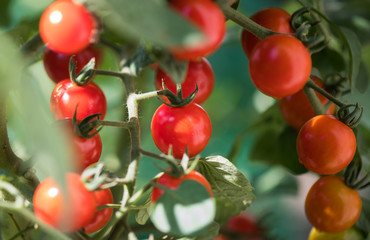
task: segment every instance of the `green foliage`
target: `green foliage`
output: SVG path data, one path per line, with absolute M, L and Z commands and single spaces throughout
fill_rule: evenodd
M 362 199 L 362 209 L 360 217 L 356 224 L 356 225 L 358 228 L 366 233 L 369 233 L 370 231 L 370 200 L 363 198 Z

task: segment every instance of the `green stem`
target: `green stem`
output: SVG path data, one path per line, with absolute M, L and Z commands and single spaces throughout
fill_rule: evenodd
M 331 101 L 338 106 L 341 107 L 345 106 L 346 104 L 342 102 L 327 92 L 325 90 L 321 88 L 317 85 L 310 79 L 309 79 L 306 84 L 307 87 L 311 88 L 320 94 L 325 97 L 329 100 Z
M 101 126 L 108 126 L 121 128 L 128 129 L 131 127 L 131 123 L 129 122 L 112 121 L 102 120 L 97 120 L 97 124 Z
M 26 61 L 34 56 L 44 45 L 43 41 L 42 41 L 39 33 L 37 33 L 21 47 L 20 51 L 22 55 L 26 58 Z
M 325 114 L 325 110 L 323 105 L 321 103 L 318 97 L 312 88 L 311 88 L 307 85 L 306 84 L 303 88 L 303 90 L 306 96 L 311 104 L 312 108 L 314 109 L 315 115 L 320 115 Z

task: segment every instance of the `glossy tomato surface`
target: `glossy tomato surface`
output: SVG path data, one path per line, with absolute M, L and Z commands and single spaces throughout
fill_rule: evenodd
M 351 228 L 343 232 L 335 233 L 329 233 L 320 231 L 313 227 L 309 235 L 308 240 L 364 240 L 364 238 L 360 232 L 353 228 Z
M 294 94 L 303 88 L 310 75 L 312 66 L 310 54 L 304 45 L 297 38 L 287 35 L 276 34 L 268 37 L 259 42 L 254 48 L 251 54 L 249 64 L 249 70 L 251 78 L 258 90 L 265 94 L 278 99 Z
M 306 197 L 305 204 L 305 209 L 307 218 L 315 228 L 321 231 L 332 233 L 336 233 L 345 231 L 353 226 L 360 216 L 362 203 L 360 196 L 357 191 L 348 187 L 344 182 L 343 177 L 332 175 L 330 176 L 321 177 L 310 189 Z
M 304 124 L 299 133 L 297 139 L 297 151 L 300 162 L 309 170 L 318 174 L 325 175 L 334 174 L 342 170 L 350 163 L 354 156 L 356 149 L 356 138 L 352 130 L 346 125 L 331 115 L 318 115 Z
M 190 94 L 196 90 L 196 86 L 198 86 L 198 91 L 196 96 L 193 102 L 200 104 L 204 102 L 211 95 L 214 85 L 214 73 L 212 68 L 210 64 L 206 58 L 200 58 L 199 60 L 191 61 L 189 62 L 188 69 L 185 79 L 181 85 L 182 87 L 182 93 L 184 98 L 188 97 Z M 155 85 L 158 90 L 163 90 L 162 83 L 164 83 L 165 87 L 175 94 L 177 93 L 177 88 L 175 83 L 162 69 L 158 68 L 156 73 L 155 80 Z
M 214 2 L 201 0 L 174 0 L 170 2 L 170 6 L 181 15 L 187 19 L 197 27 L 198 27 L 200 31 L 204 33 L 204 37 L 205 39 L 198 44 L 187 47 L 172 47 L 170 50 L 178 60 L 194 60 L 201 57 L 206 57 L 215 51 L 221 44 L 226 32 L 225 18 L 222 12 Z
M 302 89 L 295 94 L 282 98 L 279 103 L 279 108 L 282 115 L 288 125 L 299 131 L 302 126 L 309 120 L 315 116 L 315 112 L 306 95 Z M 322 88 L 324 87 L 324 83 L 321 79 L 317 77 L 311 76 L 311 78 L 316 84 Z M 334 114 L 335 108 L 335 104 L 330 104 L 327 110 L 326 114 Z M 316 94 L 322 104 L 326 104 L 328 101 L 328 99 L 321 95 L 317 93 Z
M 195 103 L 192 103 L 183 107 L 170 107 L 164 104 L 157 109 L 152 118 L 151 127 L 151 131 L 154 142 L 160 151 L 166 154 L 171 146 L 173 155 L 176 159 L 181 159 L 187 147 L 188 156 L 192 157 L 200 153 L 205 147 L 210 139 L 212 128 L 210 119 L 206 111 L 199 105 Z
M 55 118 L 55 119 L 59 119 L 68 118 L 72 119 L 77 106 L 78 106 L 77 113 L 77 119 L 81 120 L 88 116 L 92 114 L 101 113 L 101 119 L 104 119 L 107 109 L 107 104 L 105 96 L 103 92 L 97 84 L 90 82 L 82 86 L 73 83 L 69 78 L 58 83 L 54 88 L 51 96 L 50 103 L 51 111 Z
M 59 53 L 54 51 L 49 48 L 46 48 L 43 55 L 43 64 L 46 71 L 51 80 L 57 83 L 63 80 L 70 78 L 69 71 L 69 62 L 72 55 Z M 89 61 L 93 58 L 95 58 L 95 66 L 99 65 L 101 55 L 101 51 L 97 49 L 92 46 L 90 46 L 85 49 L 75 54 L 74 55 L 74 60 L 76 63 L 76 74 L 78 74 Z
M 39 30 L 41 38 L 47 46 L 57 52 L 65 54 L 73 54 L 83 50 L 90 44 L 95 36 L 95 20 L 93 16 L 83 5 L 70 0 L 57 0 L 49 5 L 42 14 L 39 24 Z
M 45 223 L 65 232 L 71 232 L 79 230 L 89 222 L 90 222 L 94 215 L 96 206 L 94 197 L 92 193 L 86 189 L 78 174 L 72 173 L 66 173 L 66 192 L 63 192 L 62 188 L 51 178 L 47 178 L 39 184 L 35 191 L 33 199 L 33 206 L 36 217 Z
M 196 181 L 204 186 L 211 196 L 213 196 L 211 187 L 209 183 L 202 174 L 194 170 L 183 176 L 179 178 L 177 178 L 173 177 L 164 173 L 157 179 L 156 183 L 164 186 L 171 189 L 177 189 L 182 182 L 186 180 L 192 180 Z M 155 187 L 153 187 L 152 196 L 151 195 L 152 203 L 155 203 L 159 197 L 163 195 L 164 191 L 162 189 Z
M 256 13 L 250 17 L 250 19 L 262 26 L 273 31 L 280 33 L 294 33 L 293 29 L 291 28 L 290 23 L 291 17 L 289 13 L 284 10 L 280 8 L 268 8 L 261 10 Z M 260 40 L 254 35 L 245 29 L 243 29 L 241 36 L 241 44 L 244 51 L 247 57 L 249 58 L 254 47 Z
M 88 224 L 84 226 L 84 229 L 86 233 L 90 234 L 99 230 L 106 225 L 111 217 L 113 212 L 113 208 L 105 208 L 95 212 L 95 214 L 93 218 Z M 108 204 L 113 204 L 113 197 L 112 193 L 110 189 L 103 189 L 105 190 L 100 190 L 93 192 L 97 207 L 102 206 Z

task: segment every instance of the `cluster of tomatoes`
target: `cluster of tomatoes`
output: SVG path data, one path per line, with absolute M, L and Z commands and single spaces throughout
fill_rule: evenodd
M 347 186 L 341 176 L 335 175 L 347 167 L 354 157 L 356 150 L 356 137 L 351 128 L 333 116 L 334 110 L 333 104 L 328 107 L 327 114 L 316 115 L 308 99 L 302 89 L 310 77 L 311 71 L 311 58 L 310 53 L 303 43 L 292 35 L 294 31 L 290 25 L 291 18 L 290 14 L 279 8 L 270 8 L 259 11 L 250 18 L 262 26 L 278 33 L 267 37 L 262 40 L 258 39 L 244 28 L 241 37 L 242 48 L 249 59 L 249 68 L 252 81 L 260 91 L 279 100 L 279 105 L 282 115 L 288 124 L 299 132 L 297 139 L 297 150 L 300 162 L 309 170 L 323 176 L 312 186 L 306 197 L 305 208 L 307 217 L 314 227 L 320 231 L 332 233 L 342 232 L 352 227 L 359 217 L 361 210 L 361 199 L 357 191 Z M 323 82 L 319 77 L 311 76 L 312 80 L 323 89 Z M 326 104 L 329 100 L 318 94 L 318 98 L 322 104 Z
M 107 103 L 103 91 L 94 82 L 80 83 L 70 78 L 69 67 L 69 60 L 74 54 L 76 62 L 76 70 L 80 71 L 93 57 L 98 63 L 101 53 L 92 45 L 96 28 L 95 18 L 84 6 L 69 0 L 58 0 L 51 4 L 41 16 L 39 28 L 41 37 L 46 45 L 43 57 L 45 69 L 50 78 L 56 83 L 50 99 L 50 105 L 51 111 L 57 122 L 61 124 L 66 133 L 72 154 L 72 168 L 75 172 L 68 172 L 65 176 L 65 186 L 61 186 L 51 177 L 42 181 L 36 189 L 33 200 L 33 206 L 36 216 L 44 222 L 62 231 L 71 232 L 84 228 L 86 233 L 92 233 L 97 231 L 107 223 L 112 215 L 113 208 L 96 209 L 100 206 L 113 203 L 113 197 L 110 189 L 91 191 L 87 190 L 79 175 L 85 168 L 98 161 L 102 152 L 102 141 L 98 132 L 88 138 L 77 135 L 74 130 L 73 117 L 77 108 L 76 120 L 79 121 L 92 114 L 99 114 L 103 120 L 107 110 Z

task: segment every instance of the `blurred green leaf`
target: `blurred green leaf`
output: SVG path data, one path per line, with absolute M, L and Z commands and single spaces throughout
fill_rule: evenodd
M 211 185 L 213 194 L 216 201 L 217 208 L 216 219 L 217 222 L 223 222 L 232 216 L 239 214 L 243 210 L 247 208 L 255 198 L 253 192 L 254 188 L 250 184 L 249 180 L 228 160 L 221 156 L 212 156 L 204 159 L 200 160 L 197 166 L 197 170 L 204 175 Z
M 357 220 L 356 226 L 361 230 L 365 232 L 370 232 L 370 200 L 363 198 L 362 199 L 362 209 L 361 214 L 358 221 Z
M 195 236 L 201 234 L 208 229 L 208 226 L 213 223 L 215 212 L 215 204 L 214 199 L 210 197 L 208 192 L 202 184 L 192 180 L 187 180 L 182 182 L 178 188 L 174 190 L 169 189 L 165 189 L 165 193 L 158 199 L 153 208 L 151 216 L 151 219 L 156 228 L 162 232 L 172 234 L 176 236 Z
M 319 52 L 312 55 L 312 59 L 313 67 L 319 70 L 320 74 L 323 79 L 329 75 L 336 73 L 344 73 L 345 69 L 345 61 L 342 54 L 332 48 L 328 47 L 323 50 Z

